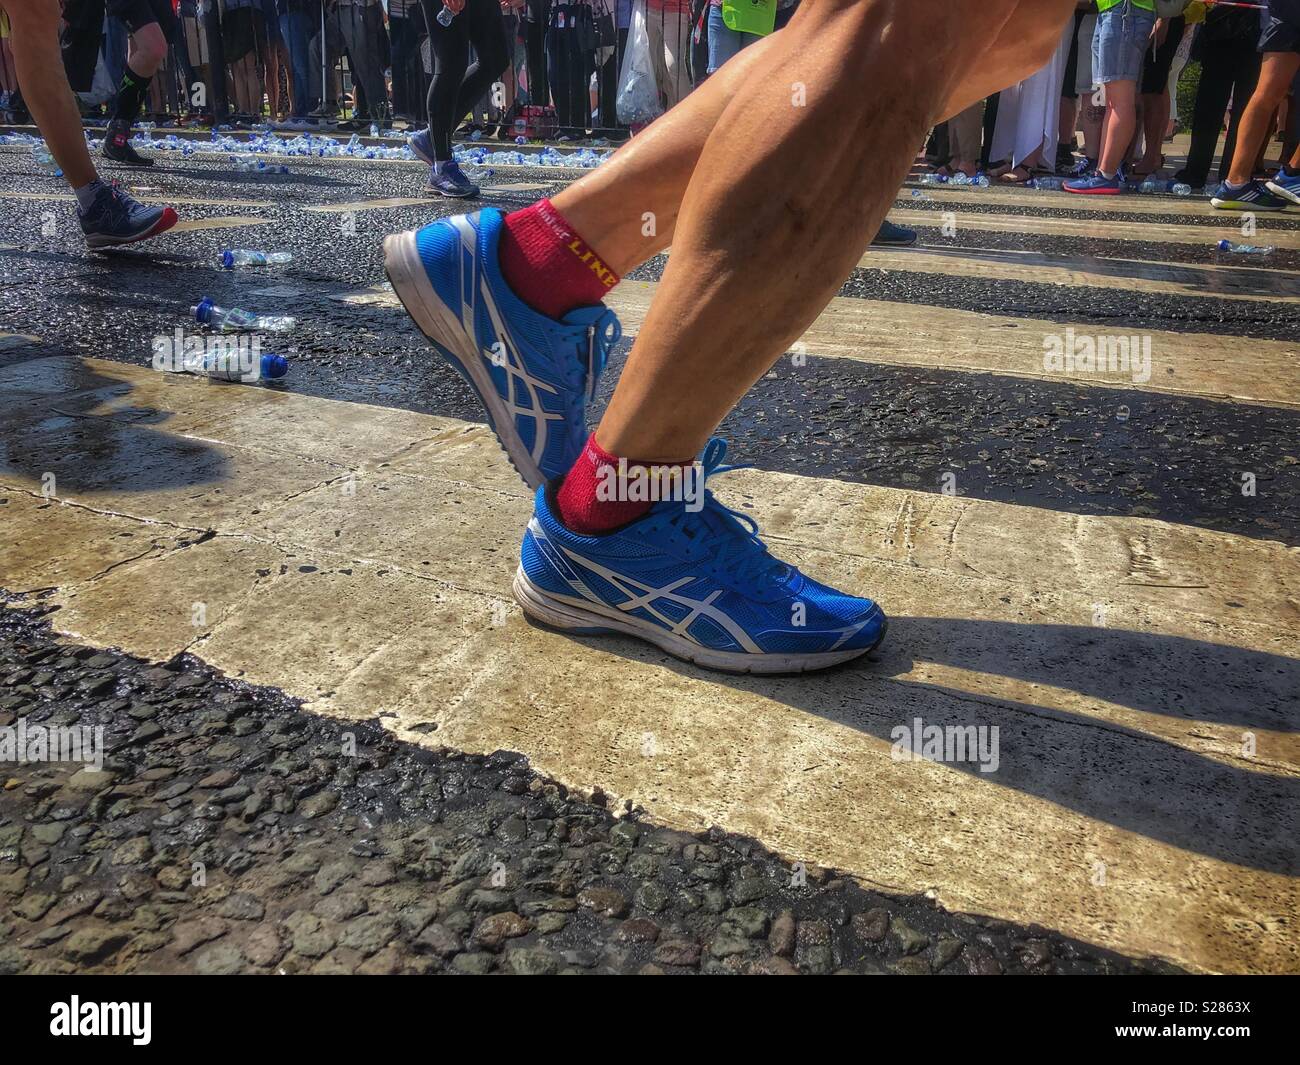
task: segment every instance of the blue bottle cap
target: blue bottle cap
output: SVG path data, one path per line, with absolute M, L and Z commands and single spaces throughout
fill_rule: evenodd
M 1225 239 L 1221 239 L 1217 246 L 1219 250 L 1230 250 L 1231 245 L 1229 241 Z
M 199 303 L 192 308 L 196 321 L 205 324 L 210 322 L 212 310 L 215 306 L 211 298 L 204 296 Z
M 234 265 L 234 258 L 232 250 L 226 250 L 222 252 L 222 264 L 227 269 L 232 269 Z
M 261 358 L 261 375 L 263 379 L 272 380 L 280 378 L 286 375 L 288 370 L 288 361 L 284 356 L 275 354 L 264 354 Z

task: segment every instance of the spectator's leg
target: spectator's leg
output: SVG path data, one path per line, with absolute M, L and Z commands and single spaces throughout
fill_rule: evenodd
M 469 39 L 476 56 L 475 62 L 467 68 L 456 98 L 456 114 L 461 117 L 483 96 L 489 93 L 491 86 L 499 80 L 509 64 L 506 43 L 505 23 L 497 0 L 469 0 L 461 17 L 466 19 Z
M 550 0 L 527 0 L 528 18 L 526 32 L 526 52 L 527 86 L 530 104 L 536 106 L 547 106 L 550 100 L 548 65 L 550 57 L 548 34 L 551 4 Z
M 457 112 L 457 98 L 467 70 L 469 39 L 468 22 L 458 17 L 446 28 L 436 21 L 436 12 L 442 5 L 434 6 L 435 0 L 423 0 L 430 27 L 430 38 L 433 51 L 434 73 L 428 93 L 427 106 L 430 139 L 433 143 L 435 159 L 442 163 L 452 159 L 451 134 L 462 115 Z
M 1227 180 L 1234 185 L 1241 185 L 1251 180 L 1257 157 L 1271 130 L 1274 113 L 1289 89 L 1292 81 L 1300 69 L 1300 54 L 1292 52 L 1269 52 L 1264 55 L 1257 86 L 1244 110 L 1238 129 Z

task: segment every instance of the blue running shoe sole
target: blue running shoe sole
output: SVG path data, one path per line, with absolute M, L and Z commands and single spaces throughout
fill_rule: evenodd
M 416 135 L 407 138 L 406 145 L 419 160 L 432 167 L 435 163 L 435 159 L 427 152 L 422 149 Z
M 870 646 L 820 653 L 791 654 L 732 652 L 708 648 L 671 632 L 664 628 L 611 607 L 559 598 L 536 586 L 520 564 L 513 582 L 513 593 L 528 618 L 549 628 L 575 635 L 627 635 L 644 640 L 677 658 L 711 670 L 739 674 L 794 674 L 818 671 L 839 665 L 874 651 L 886 636 L 888 622 L 878 605 L 869 623 L 879 616 L 880 626 L 877 638 Z
M 1280 184 L 1270 179 L 1264 184 L 1268 191 L 1281 198 L 1289 201 L 1300 206 L 1300 194 L 1295 190 Z
M 416 230 L 387 236 L 384 243 L 386 274 L 405 310 L 438 352 L 471 387 L 484 407 L 489 424 L 504 448 L 511 463 L 530 488 L 536 489 L 546 478 L 516 428 L 515 421 L 497 392 L 474 337 L 466 331 L 458 314 L 444 303 L 430 282 L 419 255 Z M 466 291 L 471 286 L 462 275 L 459 282 L 460 291 Z

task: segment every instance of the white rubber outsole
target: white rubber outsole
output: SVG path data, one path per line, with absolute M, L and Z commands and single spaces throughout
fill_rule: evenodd
M 384 244 L 386 272 L 397 296 L 412 319 L 424 334 L 467 379 L 484 405 L 491 425 L 512 464 L 530 488 L 535 490 L 545 479 L 540 468 L 515 428 L 514 419 L 500 399 L 474 337 L 467 333 L 458 317 L 440 299 L 429 281 L 419 256 L 415 230 L 386 236 Z
M 873 651 L 884 638 L 886 629 L 872 647 L 816 654 L 755 654 L 718 651 L 707 648 L 653 625 L 617 611 L 602 612 L 595 604 L 581 604 L 557 598 L 534 586 L 521 565 L 517 570 L 512 587 L 513 593 L 527 616 L 549 627 L 572 633 L 591 635 L 615 633 L 639 638 L 678 658 L 708 669 L 737 674 L 786 674 L 811 672 L 833 667 Z
M 1267 189 L 1275 195 L 1287 200 L 1293 204 L 1300 205 L 1300 194 L 1295 193 L 1280 186 L 1271 181 L 1265 183 Z

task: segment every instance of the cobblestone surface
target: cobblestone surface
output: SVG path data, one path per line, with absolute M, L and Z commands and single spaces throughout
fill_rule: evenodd
M 832 973 L 964 974 L 1172 972 L 1165 962 L 1129 960 L 1043 929 L 944 912 L 924 897 L 896 897 L 869 891 L 834 871 L 790 864 L 753 841 L 716 831 L 694 835 L 647 823 L 635 811 L 611 810 L 603 794 L 582 798 L 532 771 L 523 757 L 506 751 L 481 757 L 398 742 L 376 723 L 318 718 L 276 691 L 232 683 L 190 657 L 157 666 L 123 655 L 54 640 L 36 604 L 0 608 L 0 735 L 56 726 L 103 726 L 104 773 L 73 764 L 0 762 L 0 973 L 146 972 L 155 973 Z

